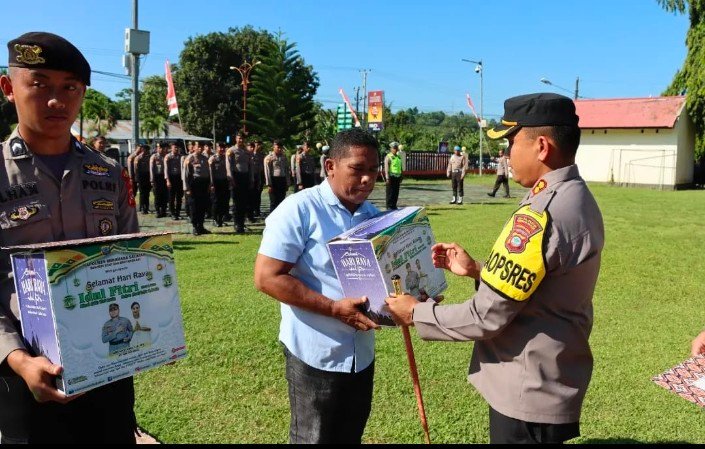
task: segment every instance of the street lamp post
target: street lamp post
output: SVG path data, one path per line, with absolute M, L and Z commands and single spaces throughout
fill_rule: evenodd
M 482 158 L 483 136 L 483 76 L 484 68 L 482 60 L 476 61 L 466 59 L 462 59 L 462 61 L 470 63 L 477 64 L 475 68 L 475 72 L 480 74 L 480 82 L 481 86 L 480 99 L 480 112 L 479 135 L 479 175 L 482 176 L 482 168 L 483 162 Z
M 251 64 L 245 60 L 239 67 L 235 66 L 230 66 L 230 69 L 236 71 L 240 74 L 242 82 L 241 83 L 243 90 L 243 134 L 247 135 L 246 126 L 246 117 L 247 97 L 247 93 L 249 81 L 249 76 L 250 72 L 256 65 L 260 64 L 260 61 L 257 61 Z
M 545 84 L 553 86 L 560 89 L 574 94 L 574 100 L 577 100 L 579 97 L 579 77 L 576 77 L 575 86 L 575 87 L 574 91 L 570 91 L 569 89 L 559 86 L 555 84 L 546 78 L 541 78 L 540 81 L 541 82 Z

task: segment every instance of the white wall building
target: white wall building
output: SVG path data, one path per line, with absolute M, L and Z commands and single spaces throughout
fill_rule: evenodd
M 692 185 L 694 170 L 694 124 L 686 112 L 684 96 L 668 97 L 590 100 L 577 100 L 575 104 L 582 135 L 576 159 L 581 175 L 585 180 L 623 185 L 640 185 L 671 189 Z

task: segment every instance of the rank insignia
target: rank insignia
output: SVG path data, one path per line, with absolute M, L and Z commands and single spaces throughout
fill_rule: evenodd
M 110 235 L 113 229 L 113 225 L 112 221 L 108 218 L 104 218 L 99 221 L 98 225 L 99 229 L 101 235 L 104 236 Z
M 110 177 L 109 168 L 98 164 L 83 164 L 84 173 L 95 176 L 106 177 Z
M 43 51 L 41 47 L 37 45 L 15 44 L 14 49 L 18 53 L 16 57 L 17 62 L 26 64 L 31 65 L 44 63 L 45 59 L 38 55 Z
M 10 220 L 15 221 L 20 221 L 18 220 L 26 221 L 31 217 L 38 213 L 39 209 L 37 206 L 21 206 L 14 210 L 9 216 Z
M 28 153 L 26 146 L 23 140 L 18 137 L 16 137 L 10 141 L 10 149 L 12 157 L 19 157 L 27 155 Z
M 537 194 L 543 190 L 548 186 L 548 184 L 544 179 L 540 179 L 535 185 L 532 189 L 532 195 L 536 195 Z

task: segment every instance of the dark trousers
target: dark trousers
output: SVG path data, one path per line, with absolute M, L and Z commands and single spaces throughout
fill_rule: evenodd
M 194 178 L 190 187 L 190 194 L 189 198 L 191 213 L 191 222 L 194 228 L 201 229 L 204 222 L 209 200 L 209 192 L 210 182 L 208 178 Z
M 0 376 L 0 443 L 85 444 L 136 444 L 135 431 L 137 426 L 134 410 L 134 394 L 133 381 L 131 377 L 92 390 L 64 405 L 52 402 L 40 404 L 35 401 L 22 378 L 16 375 Z
M 579 423 L 557 424 L 535 423 L 523 421 L 506 416 L 489 407 L 490 441 L 491 444 L 559 444 L 576 437 L 580 435 L 579 427 Z
M 171 186 L 169 189 L 169 197 L 168 201 L 170 214 L 174 217 L 178 217 L 180 214 L 182 204 L 183 192 L 183 184 L 180 176 L 170 176 L 169 179 Z
M 462 177 L 462 172 L 459 171 L 451 173 L 452 188 L 453 192 L 453 196 L 457 198 L 464 196 L 464 180 Z
M 233 181 L 233 190 L 232 195 L 234 203 L 234 225 L 235 229 L 240 231 L 244 230 L 245 218 L 248 213 L 251 199 L 250 184 L 250 177 L 249 173 L 235 173 Z
M 226 179 L 217 179 L 213 181 L 214 190 L 212 200 L 212 214 L 213 218 L 217 223 L 222 225 L 224 218 L 228 211 L 228 206 L 230 195 L 229 181 Z
M 302 184 L 304 189 L 309 188 L 315 186 L 316 182 L 315 181 L 316 176 L 315 173 L 308 174 L 304 173 L 301 174 L 301 178 Z
M 286 177 L 282 176 L 283 177 L 271 177 L 271 191 L 269 192 L 270 204 L 270 213 L 274 211 L 275 209 L 286 197 L 287 183 Z
M 151 183 L 149 173 L 144 174 L 140 173 L 138 175 L 139 196 L 140 202 L 139 207 L 141 212 L 145 213 L 149 212 L 149 200 L 151 188 Z
M 347 444 L 360 444 L 371 409 L 373 389 L 374 363 L 359 373 L 328 372 L 314 368 L 301 361 L 284 348 L 286 360 L 286 377 L 288 384 L 291 417 L 289 437 L 291 444 L 324 444 L 328 443 Z
M 166 181 L 163 177 L 155 177 L 154 185 L 155 207 L 156 211 L 159 216 L 166 216 L 166 210 L 168 202 L 168 191 Z
M 251 213 L 253 217 L 257 217 L 261 216 L 261 199 L 262 191 L 264 184 L 264 179 L 263 175 L 255 175 L 254 183 L 252 189 L 252 200 L 250 204 Z
M 504 186 L 505 194 L 506 197 L 509 197 L 509 189 L 508 178 L 504 175 L 498 175 L 493 188 L 492 195 L 493 196 L 495 195 L 500 186 Z
M 389 183 L 386 184 L 386 209 L 397 209 L 397 204 L 400 188 L 402 177 L 389 176 Z

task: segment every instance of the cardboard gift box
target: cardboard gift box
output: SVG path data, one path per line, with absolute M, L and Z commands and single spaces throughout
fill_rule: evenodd
M 63 374 L 57 378 L 57 388 L 69 396 L 160 366 L 186 356 L 186 351 L 171 234 L 161 232 L 132 234 L 10 247 L 12 266 L 19 306 L 23 338 L 35 355 L 45 355 L 52 363 L 63 366 Z
M 390 326 L 395 325 L 385 306 L 384 300 L 393 289 L 391 278 L 395 274 L 400 276 L 404 292 L 418 297 L 424 292 L 430 297 L 436 297 L 448 287 L 443 270 L 434 267 L 431 258 L 431 247 L 436 243 L 426 213 L 423 207 L 406 207 L 395 210 L 387 211 L 369 219 L 329 241 L 327 245 L 337 276 L 346 297 L 356 297 L 367 296 L 369 300 L 366 312 L 378 324 Z

